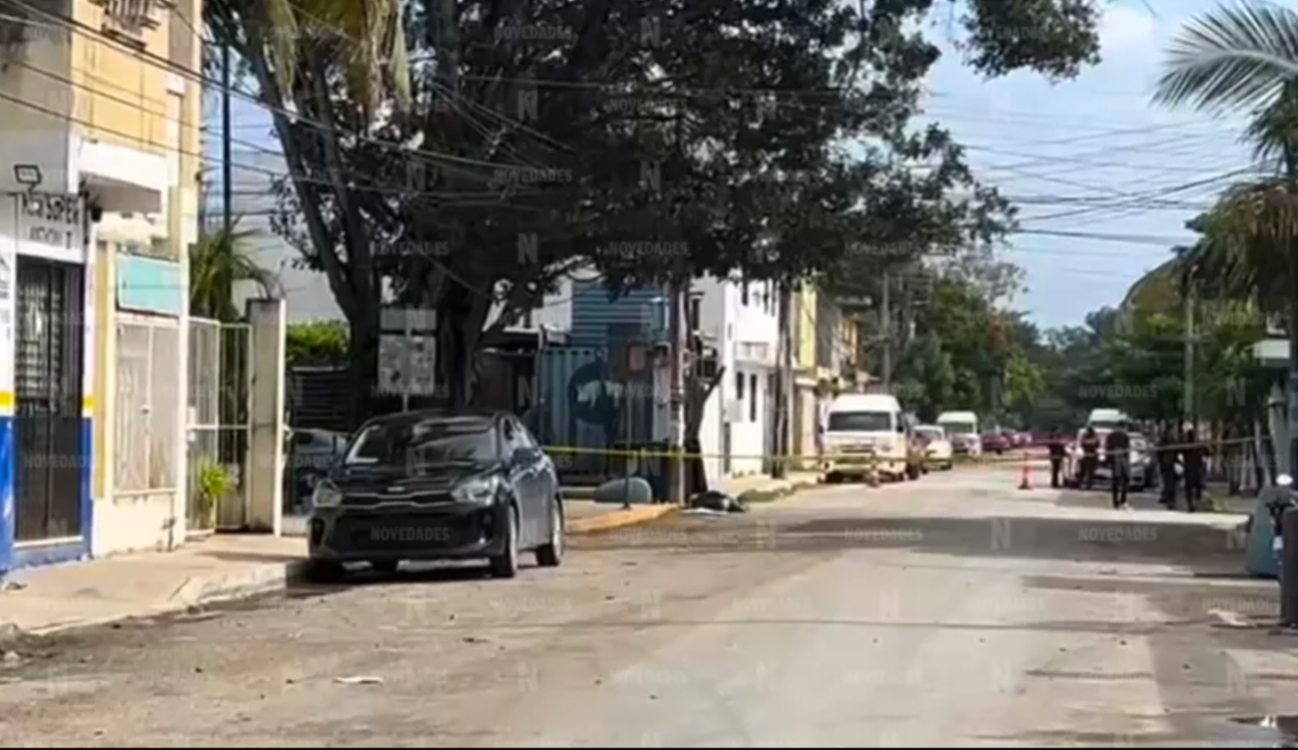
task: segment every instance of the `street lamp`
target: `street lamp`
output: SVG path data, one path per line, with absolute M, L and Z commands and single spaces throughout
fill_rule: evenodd
M 41 170 L 39 166 L 31 164 L 16 164 L 13 169 L 15 179 L 18 184 L 23 185 L 30 191 L 35 190 L 41 183 L 43 178 Z

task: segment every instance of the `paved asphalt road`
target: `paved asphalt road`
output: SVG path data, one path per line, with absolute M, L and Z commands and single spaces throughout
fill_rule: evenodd
M 0 743 L 5 745 L 284 746 L 787 746 L 1004 745 L 1207 746 L 1270 738 L 1231 724 L 1231 717 L 1298 712 L 1296 640 L 1259 629 L 1215 627 L 1214 609 L 1265 619 L 1275 613 L 1274 585 L 1238 578 L 1240 558 L 1226 529 L 1239 519 L 1140 510 L 1124 514 L 1107 509 L 1104 495 L 1015 490 L 1016 476 L 999 470 L 966 469 L 877 490 L 848 486 L 819 489 L 739 517 L 684 517 L 574 541 L 566 566 L 556 571 L 530 570 L 516 582 L 490 581 L 471 568 L 414 571 L 331 589 L 315 588 L 184 619 L 133 624 L 20 646 L 0 663 Z M 339 678 L 380 678 L 378 684 L 340 684 Z

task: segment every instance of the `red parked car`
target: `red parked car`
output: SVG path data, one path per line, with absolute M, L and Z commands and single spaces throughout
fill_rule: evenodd
M 981 439 L 982 445 L 982 451 L 985 453 L 993 453 L 999 455 L 1010 449 L 1012 445 L 1005 433 L 993 431 L 982 433 Z

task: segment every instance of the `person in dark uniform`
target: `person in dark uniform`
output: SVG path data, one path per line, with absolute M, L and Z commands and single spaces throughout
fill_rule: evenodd
M 1125 423 L 1120 423 L 1106 436 L 1105 451 L 1109 462 L 1111 474 L 1111 490 L 1114 509 L 1129 509 L 1128 495 L 1131 479 L 1131 439 Z
M 1206 479 L 1206 448 L 1199 444 L 1196 431 L 1192 428 L 1185 433 L 1184 445 L 1181 450 L 1181 457 L 1183 469 L 1187 507 L 1188 512 L 1195 512 L 1201 503 Z
M 1065 436 L 1057 426 L 1052 431 L 1049 446 L 1049 454 L 1051 469 L 1051 487 L 1057 489 L 1061 487 L 1061 477 L 1063 464 L 1066 454 Z
M 1169 426 L 1164 430 L 1156 456 L 1161 482 L 1161 497 L 1160 502 L 1169 509 L 1175 509 L 1177 502 L 1177 496 L 1179 481 L 1177 469 L 1178 450 L 1176 446 L 1178 440 L 1175 430 Z
M 1081 444 L 1083 454 L 1081 462 L 1081 484 L 1086 489 L 1092 489 L 1098 467 L 1098 454 L 1100 443 L 1097 433 L 1092 426 L 1088 426 L 1083 433 Z

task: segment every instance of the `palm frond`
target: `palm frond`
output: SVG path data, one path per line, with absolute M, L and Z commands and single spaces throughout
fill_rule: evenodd
M 227 320 L 237 319 L 240 315 L 234 304 L 234 288 L 239 282 L 254 282 L 267 297 L 280 291 L 278 281 L 274 274 L 260 267 L 253 258 L 251 243 L 260 233 L 255 230 L 239 230 L 236 224 L 233 228 L 215 230 L 201 235 L 190 254 L 190 298 L 192 313 L 198 316 Z
M 1286 82 L 1280 95 L 1268 105 L 1258 109 L 1243 134 L 1243 141 L 1252 144 L 1254 159 L 1266 168 L 1277 173 L 1285 170 L 1298 142 L 1298 79 Z
M 1189 22 L 1169 47 L 1163 73 L 1154 97 L 1160 104 L 1179 105 L 1188 102 L 1201 109 L 1222 111 L 1266 106 L 1275 99 L 1287 81 L 1298 78 L 1298 14 L 1290 9 L 1257 2 L 1243 2 L 1235 6 L 1219 8 Z

